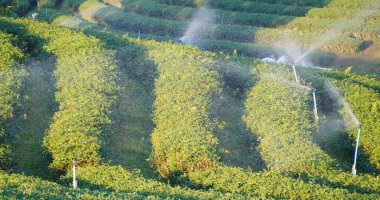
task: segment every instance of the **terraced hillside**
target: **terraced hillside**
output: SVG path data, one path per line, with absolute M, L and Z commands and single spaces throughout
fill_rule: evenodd
M 286 55 L 294 61 L 305 51 L 310 48 L 319 50 L 320 53 L 313 53 L 306 59 L 315 64 L 329 66 L 338 65 L 342 68 L 349 66 L 351 62 L 362 64 L 361 69 L 354 67 L 354 71 L 361 72 L 378 73 L 378 56 L 372 52 L 377 52 L 370 47 L 376 47 L 378 43 L 379 27 L 378 2 L 370 0 L 360 1 L 350 6 L 345 6 L 346 0 L 305 2 L 301 1 L 292 3 L 280 1 L 263 2 L 257 1 L 245 1 L 233 2 L 212 0 L 208 1 L 169 1 L 147 0 L 142 1 L 124 0 L 107 0 L 103 1 L 85 1 L 78 5 L 70 2 L 58 4 L 66 10 L 69 6 L 78 18 L 62 20 L 62 16 L 57 22 L 70 26 L 78 25 L 80 19 L 97 24 L 104 25 L 108 28 L 138 36 L 145 34 L 163 36 L 167 39 L 197 46 L 203 49 L 217 52 L 221 51 L 230 54 L 235 50 L 240 54 L 261 58 L 272 56 L 276 58 Z M 50 20 L 60 15 L 68 15 L 66 11 L 60 14 L 52 10 Z M 81 22 L 79 26 L 83 26 L 87 22 Z M 339 12 L 333 12 L 340 9 L 345 11 Z
M 31 4 L 23 10 L 20 1 L 7 0 L 0 3 L 10 6 L 0 12 L 9 17 L 0 17 L 0 194 L 6 198 L 49 199 L 326 199 L 380 199 L 380 79 L 375 75 L 359 75 L 354 72 L 378 74 L 377 46 L 380 4 L 373 0 L 363 0 L 352 2 L 344 0 L 240 0 L 236 1 L 214 0 L 108 0 L 100 1 L 46 0 Z M 361 133 L 355 177 L 351 172 L 357 132 L 360 127 Z M 360 64 L 341 71 L 309 66 L 305 68 L 304 63 L 333 68 L 332 64 L 342 64 L 337 68 L 346 68 L 350 59 Z M 76 161 L 76 177 L 79 189 L 71 189 L 73 161 Z M 277 63 L 261 61 L 265 57 L 275 59 L 287 55 L 288 62 Z M 16 18 L 24 15 L 28 16 L 40 9 L 38 20 Z M 312 92 L 316 93 L 317 111 L 315 107 Z M 306 58 L 298 63 L 299 57 Z

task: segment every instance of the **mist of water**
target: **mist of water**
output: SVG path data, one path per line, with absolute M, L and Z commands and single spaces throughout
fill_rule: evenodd
M 348 119 L 345 120 L 346 127 L 349 129 L 361 126 L 359 121 L 353 112 L 350 108 L 348 103 L 346 102 L 344 98 L 340 93 L 338 89 L 330 83 L 327 83 L 326 89 L 327 88 L 328 90 L 330 95 L 338 104 L 340 106 L 343 113 L 344 114 L 348 116 Z
M 313 44 L 311 48 L 300 56 L 295 61 L 295 63 L 299 62 L 312 52 L 321 47 L 325 44 L 330 41 L 337 36 L 341 35 L 343 31 L 349 28 L 354 28 L 359 27 L 363 24 L 365 23 L 365 18 L 376 13 L 380 8 L 380 2 L 376 2 L 366 6 L 358 11 L 357 13 L 348 19 L 342 21 L 336 25 L 332 27 L 319 38 L 318 41 Z
M 210 26 L 211 23 L 212 25 L 215 21 L 215 12 L 207 8 L 207 6 L 202 6 L 199 11 L 195 14 L 187 28 L 184 34 L 180 39 L 181 43 L 188 44 L 192 44 L 197 39 L 207 37 L 205 36 L 211 37 L 215 31 L 215 26 Z

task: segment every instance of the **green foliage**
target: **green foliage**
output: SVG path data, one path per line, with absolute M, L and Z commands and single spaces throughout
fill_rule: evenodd
M 318 7 L 322 7 L 331 2 L 333 0 L 248 0 L 250 1 L 257 2 L 261 2 L 275 4 L 293 5 L 296 6 L 307 6 Z
M 321 19 L 306 17 L 299 17 L 288 24 L 290 28 L 295 31 L 316 32 L 322 33 L 331 29 L 340 24 L 342 20 Z M 344 22 L 344 29 L 342 30 L 343 34 L 347 35 L 351 35 L 360 39 L 369 40 L 378 38 L 380 34 L 380 27 L 375 24 L 365 24 L 358 26 L 356 21 L 351 21 Z
M 379 124 L 380 118 L 380 112 L 379 108 L 380 102 L 380 81 L 377 77 L 363 76 L 354 74 L 350 74 L 342 72 L 327 72 L 322 74 L 323 77 L 328 78 L 333 81 L 333 84 L 337 86 L 343 95 L 361 124 L 362 134 L 360 140 L 360 146 L 364 152 L 364 153 L 368 155 L 371 163 L 377 170 L 380 170 L 380 128 Z M 351 138 L 356 139 L 356 133 L 357 129 L 349 130 L 349 134 Z
M 48 7 L 53 8 L 58 4 L 59 0 L 39 0 L 39 4 L 40 8 L 44 8 Z
M 329 7 L 321 8 L 316 8 L 312 9 L 308 12 L 307 17 L 321 19 L 330 19 L 334 20 L 345 19 L 352 16 L 355 16 L 356 12 L 359 10 L 355 9 L 344 9 L 337 7 L 327 6 Z M 364 18 L 365 23 L 369 23 L 374 24 L 379 22 L 380 18 L 380 14 L 375 12 L 375 13 L 368 16 Z M 371 10 L 367 10 L 367 12 L 371 12 Z M 364 12 L 366 11 L 361 11 Z
M 168 35 L 176 37 L 182 36 L 186 30 L 188 25 L 186 22 L 154 18 L 155 17 L 149 17 L 129 12 L 124 12 L 112 7 L 93 0 L 89 0 L 79 7 L 79 11 L 84 19 L 101 24 L 110 25 L 117 28 L 137 33 L 139 32 L 159 35 L 163 36 Z M 204 28 L 195 33 L 202 38 L 211 38 L 243 42 L 252 42 L 254 38 L 254 34 L 258 29 L 259 27 L 238 25 L 232 25 L 226 24 L 222 26 L 216 24 L 206 23 Z M 212 29 L 213 34 L 209 34 Z
M 313 46 L 322 35 L 322 34 L 314 32 L 301 32 L 285 30 L 277 29 L 267 28 L 261 30 L 256 33 L 255 38 L 256 42 L 269 45 L 277 44 L 278 45 L 280 44 L 284 46 L 289 45 L 289 41 L 291 41 L 303 48 L 313 48 Z M 319 50 L 326 52 L 340 54 L 350 55 L 355 54 L 361 51 L 361 47 L 363 46 L 364 42 L 363 40 L 355 38 L 344 36 L 339 36 L 334 38 L 319 48 Z
M 19 49 L 11 44 L 17 40 L 17 38 L 14 38 L 10 35 L 0 32 L 0 53 L 1 57 L 0 64 L 0 70 L 3 70 L 3 68 L 8 67 L 10 67 L 14 65 L 17 59 L 21 59 L 23 56 L 23 54 L 20 49 Z
M 293 74 L 286 67 L 265 64 L 257 66 L 254 70 L 261 80 L 253 87 L 246 101 L 246 114 L 244 117 L 245 122 L 252 133 L 260 137 L 259 149 L 264 160 L 271 170 L 283 172 L 293 172 L 305 174 L 309 174 L 307 180 L 312 180 L 323 183 L 323 180 L 328 180 L 326 185 L 337 186 L 331 183 L 345 185 L 350 185 L 349 190 L 355 191 L 359 188 L 363 188 L 363 190 L 376 191 L 380 189 L 377 178 L 372 176 L 365 176 L 357 177 L 354 181 L 351 175 L 338 169 L 334 161 L 313 142 L 313 133 L 317 128 L 312 122 L 312 114 L 310 89 L 293 84 Z M 376 148 L 374 144 L 371 148 Z M 376 137 L 372 140 L 376 141 Z
M 231 1 L 219 0 L 204 0 L 204 3 L 201 5 L 207 5 L 221 9 L 243 12 L 258 13 L 263 13 L 283 15 L 298 16 L 302 16 L 306 14 L 310 7 L 306 7 L 292 6 L 280 4 L 273 4 L 257 2 L 253 2 L 240 0 Z M 200 7 L 196 4 L 197 0 L 159 0 L 160 2 L 165 3 L 171 5 L 180 5 L 185 6 Z
M 13 36 L 0 32 L 0 53 L 1 57 L 0 64 L 0 170 L 10 163 L 10 156 L 9 158 L 10 150 L 9 145 L 7 145 L 5 139 L 6 135 L 3 129 L 3 125 L 11 118 L 13 117 L 14 108 L 19 101 L 20 93 L 21 92 L 22 80 L 25 75 L 25 71 L 15 66 L 17 61 L 18 60 L 24 57 L 24 55 L 21 50 L 12 44 L 16 40 L 11 37 Z
M 115 99 L 114 95 L 116 91 L 116 68 L 112 60 L 113 53 L 102 50 L 102 44 L 96 39 L 87 37 L 82 34 L 66 29 L 60 28 L 30 20 L 20 19 L 16 20 L 2 17 L 1 21 L 9 31 L 19 32 L 21 37 L 33 44 L 35 48 L 42 48 L 47 52 L 55 55 L 57 59 L 55 75 L 57 80 L 57 88 L 56 99 L 59 104 L 59 110 L 54 116 L 53 122 L 44 141 L 44 144 L 52 155 L 53 161 L 51 168 L 58 170 L 66 170 L 68 166 L 71 166 L 73 160 L 77 160 L 80 166 L 97 164 L 100 160 L 99 152 L 100 148 L 99 136 L 110 123 L 109 115 L 111 105 Z
M 3 199 L 60 199 L 64 200 L 69 199 L 91 199 L 93 200 L 100 199 L 160 199 L 159 195 L 153 195 L 141 194 L 129 191 L 124 191 L 123 193 L 117 192 L 102 191 L 83 189 L 79 188 L 75 190 L 59 185 L 55 183 L 42 180 L 41 179 L 14 174 L 10 175 L 4 173 L 0 173 L 0 193 Z
M 172 187 L 166 184 L 152 180 L 142 178 L 140 174 L 135 172 L 131 173 L 119 166 L 113 166 L 101 165 L 103 166 L 93 167 L 78 168 L 78 184 L 82 187 L 88 188 L 93 190 L 101 188 L 106 188 L 104 189 L 125 192 L 133 191 L 138 194 L 157 196 L 164 199 L 238 199 L 247 199 L 249 196 L 230 193 L 223 193 L 215 191 L 206 191 L 177 187 Z
M 248 172 L 239 168 L 227 167 L 222 167 L 189 173 L 189 179 L 200 186 L 213 188 L 221 191 L 255 195 L 265 198 L 288 199 L 366 199 L 380 198 L 378 194 L 361 194 L 353 191 L 349 191 L 342 189 L 325 187 L 322 183 L 312 181 L 309 183 L 305 182 L 300 179 L 293 179 L 271 171 L 265 171 L 260 173 Z M 375 181 L 379 181 L 378 177 Z
M 310 89 L 300 87 L 290 83 L 291 72 L 285 68 L 283 69 L 266 64 L 255 68 L 261 79 L 253 88 L 249 94 L 246 103 L 246 114 L 244 119 L 248 128 L 256 135 L 260 137 L 260 143 L 259 148 L 262 156 L 270 169 L 283 172 L 288 172 L 290 171 L 304 173 L 314 173 L 318 171 L 323 171 L 332 166 L 332 162 L 322 150 L 312 142 L 312 132 L 316 128 L 312 121 L 312 113 L 310 105 Z
M 214 64 L 212 60 L 213 54 L 202 52 L 189 46 L 183 47 L 166 43 L 159 43 L 151 41 L 140 43 L 147 48 L 149 58 L 156 63 L 159 76 L 155 82 L 155 94 L 156 98 L 154 104 L 155 111 L 154 120 L 156 127 L 152 135 L 153 154 L 151 158 L 157 169 L 160 174 L 167 178 L 183 172 L 192 171 L 198 169 L 205 169 L 214 166 L 217 159 L 216 152 L 217 139 L 214 137 L 212 132 L 215 126 L 208 116 L 208 110 L 212 105 L 212 99 L 220 90 L 220 86 L 217 73 L 206 68 L 205 66 L 210 66 Z
M 119 8 L 123 8 L 127 11 L 131 12 L 135 12 L 144 15 L 174 20 L 190 20 L 199 10 L 199 9 L 180 6 L 173 6 L 159 3 L 153 0 L 134 0 L 130 1 L 116 0 L 104 0 L 103 2 L 107 3 Z M 273 14 L 259 13 L 233 12 L 219 9 L 210 9 L 209 11 L 212 13 L 216 23 L 225 24 L 236 24 L 257 26 L 272 27 L 285 24 L 296 18 L 291 16 L 285 16 Z

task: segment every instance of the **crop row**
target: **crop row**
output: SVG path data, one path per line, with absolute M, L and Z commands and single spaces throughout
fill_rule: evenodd
M 70 199 L 135 199 L 143 199 L 150 198 L 159 199 L 159 195 L 152 195 L 140 194 L 133 192 L 128 191 L 123 193 L 117 192 L 101 191 L 97 190 L 79 189 L 74 190 L 57 184 L 52 182 L 45 181 L 37 178 L 29 177 L 21 175 L 14 174 L 10 175 L 4 173 L 0 173 L 0 186 L 1 194 L 2 198 L 7 199 L 63 199 L 61 200 Z
M 246 199 L 246 196 L 210 191 L 199 191 L 187 189 L 186 188 L 174 187 L 152 180 L 145 179 L 138 173 L 132 173 L 119 166 L 100 165 L 102 166 L 91 166 L 78 169 L 78 176 L 79 184 L 85 187 L 95 189 L 94 184 L 101 186 L 107 189 L 126 192 L 133 191 L 139 193 L 158 196 L 163 198 L 200 199 Z M 107 48 L 117 49 L 120 51 L 130 52 L 135 50 L 136 46 L 140 46 L 144 48 L 150 49 L 158 43 L 154 42 L 142 42 L 142 40 L 134 39 L 125 36 L 123 37 L 109 33 L 87 30 L 86 34 L 94 36 L 106 42 Z M 132 70 L 128 70 L 129 76 L 136 76 L 141 81 L 147 76 L 151 76 L 156 72 L 152 72 L 144 66 L 146 63 L 140 61 L 147 58 L 145 54 L 139 54 L 139 55 L 125 53 L 123 59 L 129 60 L 128 65 L 134 65 L 133 67 L 137 68 L 138 72 Z M 71 172 L 67 174 L 70 176 Z M 141 71 L 149 70 L 145 72 Z
M 232 54 L 233 51 L 236 50 L 238 54 L 247 56 L 260 58 L 267 57 L 271 55 L 278 57 L 281 53 L 270 46 L 253 43 L 244 43 L 234 42 L 226 40 L 204 39 L 195 39 L 191 40 L 190 44 L 198 47 L 203 50 L 211 51 L 216 52 L 222 52 L 226 54 Z M 147 34 L 132 32 L 125 33 L 122 29 L 112 28 L 100 24 L 96 24 L 85 21 L 82 19 L 70 16 L 63 16 L 56 18 L 52 23 L 55 24 L 69 27 L 84 30 L 94 30 L 101 31 L 105 30 L 110 31 L 115 34 L 121 35 L 125 34 L 131 37 L 145 39 L 153 39 L 157 41 L 171 41 L 178 42 L 177 38 L 169 36 L 160 36 L 151 34 Z M 332 64 L 334 57 L 330 55 L 322 53 L 320 57 L 316 56 L 313 60 L 323 66 Z
M 16 40 L 10 35 L 0 31 L 0 53 L 1 57 L 0 64 L 0 169 L 3 169 L 10 161 L 9 155 L 10 151 L 9 147 L 6 143 L 6 134 L 3 128 L 6 123 L 9 119 L 13 117 L 14 109 L 18 102 L 21 90 L 22 80 L 25 75 L 25 71 L 16 66 L 16 62 L 24 56 L 23 52 L 13 44 Z
M 356 9 L 346 9 L 331 7 L 327 7 L 325 8 L 316 8 L 312 9 L 307 13 L 307 17 L 311 18 L 326 19 L 342 20 L 343 19 L 354 16 L 359 12 L 365 13 L 370 13 L 373 11 L 371 10 L 359 11 Z M 379 24 L 380 22 L 380 14 L 375 12 L 374 13 L 369 15 L 364 18 L 365 23 L 375 24 Z
M 22 15 L 27 13 L 31 7 L 33 5 L 31 5 L 32 3 L 28 0 L 4 0 L 0 2 L 0 15 L 4 15 L 2 14 L 9 15 L 14 15 L 15 13 L 20 14 Z
M 304 16 L 311 7 L 306 7 L 293 6 L 278 4 L 273 4 L 257 2 L 253 2 L 241 0 L 230 1 L 220 0 L 162 0 L 158 0 L 159 2 L 171 5 L 177 5 L 195 7 L 199 7 L 206 4 L 211 7 L 216 8 L 233 11 L 244 12 L 259 13 L 276 14 L 280 15 L 299 16 Z
M 123 8 L 127 11 L 131 12 L 135 12 L 147 16 L 164 18 L 172 20 L 179 20 L 183 21 L 188 20 L 197 15 L 195 14 L 200 11 L 199 9 L 180 6 L 173 6 L 159 3 L 153 0 L 149 0 L 137 1 L 139 0 L 128 1 L 118 0 L 120 1 L 108 0 L 104 0 L 105 3 L 110 4 L 116 7 Z M 285 24 L 289 22 L 295 18 L 295 17 L 261 13 L 256 13 L 234 12 L 217 9 L 208 9 L 204 10 L 203 14 L 207 13 L 214 22 L 222 24 L 233 24 L 248 25 L 269 27 L 273 27 Z
M 119 166 L 113 167 L 100 164 L 100 142 L 101 135 L 105 136 L 104 131 L 110 123 L 109 115 L 116 88 L 115 81 L 117 74 L 116 67 L 111 60 L 115 56 L 104 50 L 105 45 L 93 37 L 89 37 L 65 28 L 61 28 L 30 20 L 20 19 L 0 18 L 0 25 L 10 32 L 18 32 L 20 37 L 30 43 L 34 48 L 43 49 L 57 57 L 57 68 L 55 72 L 58 90 L 56 98 L 59 103 L 59 111 L 55 114 L 53 122 L 45 139 L 44 143 L 52 155 L 53 159 L 52 168 L 58 170 L 69 170 L 73 160 L 78 160 L 78 180 L 83 187 L 87 186 L 94 190 L 100 187 L 94 187 L 93 183 L 103 186 L 108 189 L 112 189 L 129 193 L 134 192 L 137 197 L 142 199 L 141 195 L 159 198 L 182 198 L 182 194 L 187 198 L 218 199 L 230 195 L 216 192 L 205 192 L 170 186 L 153 180 L 144 179 L 141 175 L 131 173 Z M 59 195 L 54 191 L 48 190 L 45 195 Z M 13 195 L 21 195 L 21 191 L 11 191 Z M 246 199 L 237 195 L 233 195 L 232 199 Z M 124 40 L 120 45 L 124 44 L 128 47 L 128 41 Z M 92 194 L 84 194 L 90 198 Z M 4 183 L 6 188 L 9 183 Z M 31 184 L 31 188 L 36 187 Z
M 331 8 L 350 9 L 377 9 L 372 5 L 378 5 L 379 2 L 376 0 L 358 0 L 354 1 L 346 0 L 333 0 L 335 1 L 331 1 L 331 3 L 327 6 Z
M 259 2 L 275 4 L 280 4 L 298 6 L 305 6 L 318 7 L 322 7 L 326 5 L 332 1 L 333 0 L 248 0 L 254 2 Z
M 322 177 L 327 180 L 344 185 L 350 185 L 349 190 L 356 191 L 358 187 L 364 189 L 360 192 L 367 191 L 380 191 L 379 177 L 367 176 L 356 177 L 354 181 L 350 173 L 339 170 L 335 161 L 331 158 L 318 146 L 313 142 L 313 132 L 319 129 L 312 122 L 311 98 L 310 89 L 292 84 L 293 80 L 293 73 L 283 66 L 274 66 L 266 64 L 257 66 L 253 72 L 259 76 L 260 80 L 253 88 L 249 94 L 246 103 L 246 115 L 244 119 L 249 129 L 260 138 L 259 149 L 263 158 L 267 163 L 268 167 L 272 170 L 283 172 L 292 172 L 310 174 L 309 179 L 319 179 L 316 177 Z
M 81 187 L 91 189 L 96 189 L 100 186 L 108 190 L 123 192 L 128 192 L 133 191 L 138 194 L 151 195 L 159 197 L 163 199 L 242 199 L 253 198 L 252 195 L 244 195 L 228 192 L 224 192 L 200 190 L 196 190 L 178 187 L 172 187 L 161 182 L 156 181 L 143 178 L 139 173 L 131 173 L 119 166 L 111 166 L 104 165 L 100 166 L 96 166 L 81 168 L 77 170 L 78 183 Z M 71 178 L 69 174 L 66 178 Z
M 216 52 L 222 52 L 226 54 L 232 54 L 235 50 L 240 55 L 251 57 L 262 58 L 270 56 L 280 57 L 284 53 L 279 50 L 274 49 L 271 45 L 260 44 L 254 43 L 244 43 L 234 42 L 226 40 L 204 39 L 193 39 L 190 44 L 198 47 L 203 50 L 211 51 Z M 91 23 L 79 18 L 70 16 L 61 16 L 53 21 L 54 24 L 56 24 L 70 27 L 83 30 L 88 30 L 88 29 L 101 31 L 106 30 L 116 34 L 122 35 L 126 33 L 120 29 L 107 27 L 103 25 Z M 335 58 L 334 54 L 319 52 L 314 52 L 309 55 L 308 58 L 311 62 L 319 66 L 330 66 L 334 64 Z M 147 34 L 143 34 L 134 32 L 130 32 L 126 34 L 132 37 L 146 39 L 152 39 L 160 41 L 179 41 L 175 38 L 170 36 L 162 36 Z M 260 31 L 257 33 L 261 33 Z
M 176 176 L 184 172 L 188 174 L 190 180 L 194 183 L 198 184 L 207 188 L 212 181 L 230 180 L 231 177 L 220 176 L 213 179 L 208 179 L 211 177 L 198 177 L 199 174 L 217 171 L 219 167 L 223 168 L 228 171 L 233 169 L 228 167 L 224 168 L 217 158 L 211 165 L 201 165 L 202 167 L 198 167 L 187 169 L 183 168 L 186 162 L 182 160 L 178 161 L 181 157 L 185 160 L 188 159 L 185 155 L 189 154 L 195 156 L 191 159 L 196 159 L 196 156 L 203 156 L 196 147 L 191 147 L 182 149 L 183 146 L 188 147 L 187 143 L 195 144 L 197 141 L 201 146 L 205 146 L 202 150 L 208 149 L 211 154 L 215 156 L 217 152 L 210 141 L 206 147 L 203 140 L 197 139 L 202 131 L 202 129 L 197 131 L 200 133 L 194 132 L 185 133 L 181 132 L 187 130 L 186 125 L 181 121 L 189 121 L 178 118 L 173 118 L 170 116 L 191 116 L 194 111 L 193 107 L 187 105 L 187 102 L 181 101 L 186 97 L 177 86 L 170 86 L 169 82 L 180 84 L 183 81 L 193 82 L 199 79 L 188 80 L 185 69 L 180 70 L 175 67 L 175 62 L 183 67 L 187 65 L 196 66 L 197 60 L 203 60 L 204 64 L 203 67 L 207 67 L 210 58 L 214 58 L 214 56 L 203 53 L 207 58 L 202 58 L 186 60 L 184 64 L 180 64 L 182 61 L 176 60 L 176 55 L 186 54 L 180 57 L 200 56 L 200 52 L 188 49 L 190 47 L 182 47 L 169 44 L 162 44 L 150 41 L 146 42 L 142 40 L 135 40 L 147 47 L 149 56 L 157 64 L 160 75 L 156 83 L 156 107 L 158 100 L 161 106 L 169 104 L 171 106 L 166 106 L 155 110 L 155 120 L 158 119 L 157 129 L 162 128 L 161 123 L 168 124 L 169 128 L 163 130 L 171 135 L 166 136 L 162 133 L 159 143 L 154 143 L 155 139 L 152 138 L 154 149 L 158 146 L 160 149 L 164 149 L 166 162 L 165 166 L 172 164 L 172 169 Z M 309 188 L 305 190 L 312 188 L 317 188 L 313 195 L 319 195 L 322 191 L 327 190 L 328 195 L 337 194 L 348 197 L 352 195 L 364 198 L 371 198 L 376 197 L 376 194 L 362 194 L 354 193 L 357 191 L 356 187 L 364 188 L 358 192 L 365 193 L 379 190 L 380 186 L 377 178 L 369 176 L 362 176 L 352 179 L 351 174 L 343 173 L 336 171 L 329 167 L 334 167 L 331 159 L 319 149 L 316 145 L 311 142 L 312 137 L 310 128 L 314 127 L 311 123 L 312 114 L 309 107 L 310 99 L 309 92 L 299 92 L 305 95 L 292 105 L 304 105 L 294 111 L 290 111 L 295 114 L 293 116 L 301 121 L 297 125 L 304 128 L 293 132 L 303 135 L 300 142 L 305 143 L 302 147 L 307 147 L 304 149 L 309 149 L 307 156 L 300 156 L 305 160 L 315 164 L 312 166 L 304 165 L 309 167 L 309 172 L 320 173 L 322 177 L 337 183 L 345 185 L 350 185 L 347 190 L 341 189 L 337 189 L 338 193 L 333 188 L 338 186 L 332 183 L 327 184 L 316 178 L 311 178 L 316 185 L 300 181 L 296 183 L 291 178 L 285 177 L 279 178 L 279 175 L 273 175 L 272 179 L 284 179 L 280 181 L 290 182 L 291 187 L 300 187 L 294 191 L 301 191 L 300 188 Z M 225 181 L 223 185 L 224 189 L 218 187 L 214 188 L 220 190 L 227 192 L 236 192 L 246 194 L 262 195 L 264 194 L 249 186 L 245 185 L 245 190 L 237 190 L 235 184 L 228 185 Z M 245 177 L 253 176 L 253 174 L 245 172 L 239 168 L 239 175 L 236 179 L 239 184 L 244 184 L 248 181 Z M 273 196 L 280 197 L 294 198 L 298 195 L 306 195 L 302 193 L 296 194 L 283 194 L 277 190 L 278 193 Z M 304 108 L 307 110 L 302 112 L 309 116 L 304 119 L 297 118 L 297 112 Z M 276 73 L 283 75 L 287 74 L 288 77 L 293 77 L 291 72 L 287 71 L 281 71 Z M 213 131 L 208 133 L 203 133 L 203 137 L 209 138 L 214 134 Z M 261 174 L 254 174 L 256 177 L 251 180 L 264 179 Z M 193 99 L 203 99 L 197 97 L 196 92 L 187 92 L 193 94 Z M 264 193 L 271 195 L 272 188 L 268 188 Z M 168 87 L 164 94 L 161 89 L 164 85 Z M 179 75 L 172 75 L 175 70 L 180 71 Z M 209 98 L 208 103 L 213 104 L 211 100 L 218 97 Z M 163 98 L 166 103 L 161 105 L 161 98 Z M 315 160 L 312 158 L 306 158 L 311 155 L 315 155 Z M 198 182 L 197 178 L 208 181 L 202 182 Z M 301 149 L 296 144 L 293 149 Z M 178 143 L 176 138 L 183 138 Z M 205 114 L 211 111 L 206 109 Z M 177 126 L 181 128 L 177 132 Z M 297 165 L 302 169 L 303 165 Z M 259 73 L 264 73 L 262 69 Z M 171 76 L 167 77 L 168 72 Z M 165 68 L 164 74 L 161 74 Z M 172 118 L 174 123 L 170 122 Z M 163 176 L 168 177 L 166 173 Z M 188 137 L 187 134 L 193 135 Z M 319 184 L 327 186 L 319 186 Z M 163 84 L 160 79 L 163 79 Z M 162 137 L 166 140 L 161 140 Z M 153 156 L 156 154 L 153 151 Z M 170 58 L 174 59 L 172 62 Z M 288 97 L 287 94 L 283 96 Z M 177 110 L 184 110 L 180 112 Z M 308 148 L 306 144 L 310 145 Z M 277 68 L 275 71 L 279 71 Z M 152 137 L 156 137 L 154 134 Z M 183 154 L 185 151 L 187 154 Z M 164 168 L 166 172 L 167 168 Z M 206 97 L 210 95 L 209 93 Z M 186 109 L 188 107 L 191 109 Z M 288 128 L 284 126 L 283 128 Z
M 266 28 L 258 31 L 255 36 L 256 42 L 263 44 L 270 45 L 280 45 L 287 46 L 292 42 L 303 48 L 313 48 L 314 43 L 318 43 L 317 39 L 322 37 L 322 35 L 318 33 L 310 32 L 300 32 L 281 29 Z M 361 51 L 364 44 L 364 41 L 360 39 L 344 36 L 337 36 L 319 48 L 320 51 L 338 54 L 344 54 L 346 55 L 355 54 Z
M 199 81 L 199 78 L 191 78 L 194 73 L 188 73 L 187 66 L 197 68 L 197 63 L 203 60 L 204 68 L 199 70 L 206 74 L 210 64 L 210 60 L 199 56 L 199 52 L 183 47 L 156 43 L 151 41 L 147 42 L 139 41 L 149 49 L 148 55 L 157 65 L 160 74 L 156 82 L 155 120 L 157 127 L 152 136 L 153 150 L 152 159 L 162 176 L 172 178 L 179 178 L 181 174 L 186 173 L 189 179 L 199 187 L 212 188 L 222 191 L 267 197 L 284 198 L 322 198 L 326 197 L 353 198 L 362 198 L 367 199 L 376 198 L 377 194 L 361 194 L 342 189 L 331 188 L 335 185 L 324 186 L 320 183 L 308 183 L 288 177 L 284 177 L 273 172 L 267 173 L 252 173 L 236 168 L 225 167 L 218 160 L 213 130 L 213 126 L 207 125 L 212 123 L 207 116 L 209 109 L 205 109 L 200 116 L 196 117 L 199 106 L 193 106 L 194 101 L 203 101 L 203 107 L 212 108 L 212 96 L 217 90 L 206 92 L 196 92 L 203 88 L 214 89 L 206 83 L 203 87 L 196 86 L 188 88 L 185 86 Z M 175 55 L 180 55 L 185 58 L 185 64 Z M 201 81 L 211 80 L 203 75 Z M 313 160 L 316 168 L 320 160 Z M 154 151 L 158 150 L 164 153 L 158 154 Z M 191 99 L 187 98 L 190 94 L 194 95 Z M 202 129 L 197 127 L 200 125 L 206 126 Z M 190 123 L 194 118 L 197 122 Z M 188 59 L 193 56 L 198 59 Z M 205 132 L 205 128 L 209 128 L 209 131 Z M 327 169 L 327 165 L 320 168 Z M 213 58 L 210 54 L 207 58 Z M 303 113 L 312 114 L 307 111 Z M 156 156 L 160 156 L 158 161 Z M 194 163 L 198 163 L 194 168 Z
M 48 53 L 55 55 L 57 59 L 55 75 L 57 79 L 57 88 L 56 99 L 59 104 L 59 111 L 55 113 L 54 118 L 47 135 L 44 140 L 44 144 L 52 155 L 53 161 L 51 168 L 58 170 L 65 170 L 72 165 L 73 160 L 81 161 L 79 165 L 97 164 L 100 160 L 99 154 L 100 146 L 100 142 L 98 138 L 109 123 L 108 115 L 114 96 L 116 90 L 115 79 L 115 67 L 111 58 L 112 53 L 102 50 L 102 44 L 98 41 L 92 38 L 88 38 L 69 29 L 58 28 L 44 23 L 39 23 L 28 20 L 13 20 L 7 18 L 0 20 L 8 32 L 17 32 L 19 37 L 32 44 L 34 49 L 43 49 Z
M 220 166 L 216 168 L 193 172 L 188 175 L 189 179 L 200 187 L 211 188 L 221 191 L 255 195 L 264 198 L 287 199 L 376 199 L 380 197 L 380 195 L 375 193 L 369 194 L 362 194 L 355 192 L 355 190 L 350 191 L 340 188 L 332 188 L 321 180 L 303 181 L 300 177 L 297 179 L 286 177 L 281 174 L 276 173 L 272 171 L 265 171 L 260 173 L 247 171 L 240 168 Z M 336 187 L 335 183 L 330 183 L 332 187 Z M 380 181 L 379 177 L 376 181 Z M 352 182 L 356 182 L 354 179 Z
M 314 32 L 321 33 L 337 28 L 343 32 L 343 34 L 358 38 L 365 40 L 378 38 L 380 34 L 380 26 L 373 24 L 368 24 L 358 25 L 356 21 L 349 21 L 343 22 L 339 20 L 321 19 L 306 17 L 299 17 L 289 23 L 289 27 L 293 30 L 298 31 Z
M 272 170 L 283 172 L 316 173 L 333 167 L 332 160 L 317 146 L 312 141 L 312 136 L 313 132 L 316 128 L 312 121 L 313 114 L 309 105 L 311 101 L 310 96 L 310 89 L 290 84 L 293 80 L 292 73 L 285 68 L 281 69 L 281 66 L 274 69 L 272 65 L 266 64 L 261 66 L 257 66 L 255 70 L 261 80 L 251 90 L 246 101 L 246 114 L 244 118 L 246 124 L 251 132 L 260 137 L 260 142 L 259 146 L 260 152 L 268 167 Z
M 187 31 L 187 27 L 192 25 L 186 22 L 161 19 L 139 15 L 135 13 L 124 12 L 110 6 L 107 6 L 99 2 L 93 0 L 89 0 L 81 5 L 79 8 L 79 12 L 84 19 L 102 24 L 107 25 L 133 32 L 137 32 L 161 35 L 168 35 L 176 37 L 182 36 Z M 190 36 L 194 38 L 211 38 L 244 42 L 252 42 L 254 39 L 254 33 L 259 29 L 258 27 L 237 25 L 224 25 L 201 22 L 195 25 L 196 29 L 191 32 Z
M 346 74 L 339 72 L 329 72 L 331 73 L 326 73 L 322 76 L 329 78 L 339 89 L 348 103 L 361 124 L 362 134 L 360 140 L 360 146 L 364 152 L 368 155 L 371 163 L 377 170 L 380 170 L 380 134 L 379 136 L 380 128 L 379 124 L 380 118 L 380 100 L 379 87 L 380 83 L 379 79 L 372 77 Z M 356 139 L 357 129 L 349 130 L 350 138 Z
M 193 171 L 197 169 L 205 169 L 214 166 L 217 159 L 216 150 L 217 144 L 217 140 L 213 134 L 214 125 L 208 115 L 208 111 L 212 105 L 212 99 L 221 89 L 218 79 L 217 73 L 208 69 L 207 66 L 213 65 L 212 54 L 203 54 L 198 50 L 189 46 L 183 46 L 151 42 L 147 42 L 143 44 L 148 48 L 148 56 L 156 63 L 159 76 L 155 82 L 155 94 L 156 98 L 154 104 L 155 111 L 154 120 L 156 127 L 153 132 L 152 137 L 153 153 L 151 158 L 156 168 L 161 175 L 166 178 L 172 178 L 184 172 Z

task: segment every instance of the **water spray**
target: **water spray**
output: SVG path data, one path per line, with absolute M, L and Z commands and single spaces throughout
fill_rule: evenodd
M 358 129 L 357 138 L 355 152 L 354 159 L 354 163 L 352 167 L 352 175 L 355 176 L 357 174 L 356 165 L 358 151 L 359 141 L 361 132 L 361 128 L 360 125 Z
M 313 91 L 313 95 L 314 109 L 313 111 L 315 120 L 316 120 L 317 123 L 319 118 L 318 116 L 317 105 L 315 91 Z
M 209 9 L 206 5 L 203 5 L 199 10 L 194 16 L 188 26 L 185 32 L 181 38 L 179 39 L 181 44 L 187 44 L 194 45 L 195 41 L 201 38 L 208 37 L 212 37 L 214 32 L 215 32 L 215 28 L 216 27 L 211 24 L 215 23 L 215 18 L 216 16 L 214 11 Z

